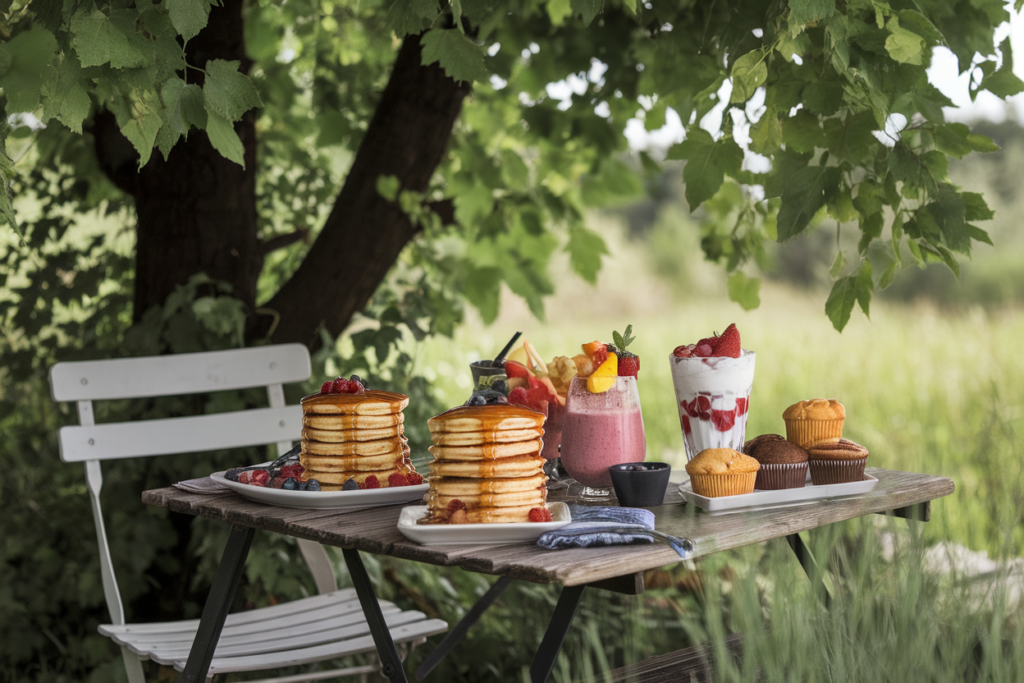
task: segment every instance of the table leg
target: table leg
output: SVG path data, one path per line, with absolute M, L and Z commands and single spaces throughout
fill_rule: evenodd
M 507 587 L 512 580 L 507 577 L 500 577 L 473 606 L 459 622 L 427 657 L 416 670 L 416 681 L 423 681 L 431 672 L 444 658 L 465 636 L 468 631 L 479 619 Z
M 821 584 L 814 587 L 819 589 L 826 609 L 830 608 L 830 603 L 831 597 L 825 585 L 817 574 L 817 568 L 814 560 L 798 533 L 794 533 L 785 537 L 810 580 L 816 584 Z
M 373 588 L 357 550 L 345 548 L 342 552 L 356 591 L 382 664 L 382 674 L 393 683 L 407 683 L 403 665 L 383 616 Z
M 255 531 L 255 529 L 247 527 L 233 526 L 207 598 L 193 644 L 181 677 L 185 683 L 205 683 L 208 671 L 231 603 L 236 592 Z
M 550 622 L 530 668 L 531 683 L 545 683 L 551 672 L 565 638 L 582 598 L 586 585 L 563 587 Z

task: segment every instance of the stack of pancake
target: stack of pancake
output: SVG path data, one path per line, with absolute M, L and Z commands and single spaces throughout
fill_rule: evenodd
M 433 445 L 429 449 L 435 458 L 430 464 L 430 487 L 427 495 L 428 513 L 420 522 L 425 524 L 448 523 L 512 523 L 529 521 L 530 510 L 536 508 L 546 509 L 546 477 L 542 470 L 545 460 L 541 456 L 544 415 L 525 408 L 505 404 L 457 407 L 427 421 Z M 460 513 L 453 519 L 453 513 L 464 508 L 465 516 Z
M 300 461 L 305 469 L 301 477 L 305 481 L 315 479 L 320 482 L 322 490 L 340 490 L 348 479 L 353 479 L 362 489 L 368 476 L 376 476 L 380 488 L 389 487 L 389 478 L 393 473 L 408 474 L 414 471 L 409 456 L 410 451 L 404 435 L 404 416 L 402 411 L 408 404 L 409 398 L 403 394 L 371 390 L 360 394 L 316 394 L 302 398 L 303 420 Z

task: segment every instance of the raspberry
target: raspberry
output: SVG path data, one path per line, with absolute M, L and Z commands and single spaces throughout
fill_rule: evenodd
M 380 488 L 380 484 L 378 478 L 374 475 L 370 475 L 365 478 L 361 488 L 366 489 L 376 489 Z
M 266 487 L 271 479 L 269 472 L 263 468 L 258 470 L 252 471 L 250 484 L 258 486 Z
M 348 380 L 347 387 L 347 393 L 354 394 L 361 394 L 365 392 L 365 386 L 358 380 Z
M 329 380 L 322 384 L 319 394 L 327 394 L 332 393 L 332 387 L 333 381 Z
M 285 478 L 291 477 L 294 478 L 299 479 L 305 470 L 304 466 L 298 463 L 292 463 L 281 468 L 278 476 Z
M 267 485 L 268 488 L 280 489 L 284 483 L 287 478 L 282 476 L 278 476 L 270 479 Z
M 552 521 L 552 517 L 550 513 L 546 508 L 537 507 L 530 510 L 528 516 L 530 522 L 537 523 L 550 522 Z
M 406 476 L 398 471 L 388 476 L 388 487 L 399 487 L 408 486 L 409 482 Z
M 339 377 L 332 381 L 331 393 L 340 394 L 344 393 L 348 393 L 348 386 L 349 382 L 344 378 Z
M 424 479 L 420 474 L 415 472 L 411 472 L 406 476 L 409 485 L 414 486 L 423 484 Z
M 447 506 L 447 510 L 449 514 L 453 513 L 459 510 L 465 510 L 466 506 L 461 500 L 457 499 L 452 499 Z
M 729 325 L 723 333 L 717 339 L 713 345 L 715 356 L 726 357 L 739 358 L 741 354 L 740 339 L 740 335 L 734 323 Z

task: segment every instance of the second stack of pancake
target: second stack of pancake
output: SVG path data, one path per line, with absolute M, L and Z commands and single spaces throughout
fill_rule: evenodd
M 340 490 L 348 479 L 354 479 L 363 489 L 368 476 L 376 476 L 380 488 L 388 487 L 388 478 L 395 473 L 408 474 L 414 471 L 409 457 L 410 451 L 404 435 L 404 410 L 410 398 L 398 393 L 370 390 L 360 394 L 316 394 L 302 399 L 303 421 L 300 461 L 304 468 L 303 480 L 315 479 L 320 482 L 322 490 Z
M 423 523 L 445 523 L 449 521 L 449 504 L 458 499 L 466 508 L 466 523 L 509 523 L 529 521 L 529 511 L 534 508 L 545 508 L 547 478 L 543 472 L 544 460 L 541 456 L 544 416 L 528 409 L 506 404 L 458 407 L 428 420 L 433 445 L 429 449 L 435 458 L 431 463 L 430 489 L 427 495 L 428 514 Z

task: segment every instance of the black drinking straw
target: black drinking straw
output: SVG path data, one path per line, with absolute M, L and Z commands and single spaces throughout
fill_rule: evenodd
M 511 339 L 501 351 L 495 358 L 492 362 L 493 365 L 498 365 L 521 335 L 522 333 L 518 330 Z

